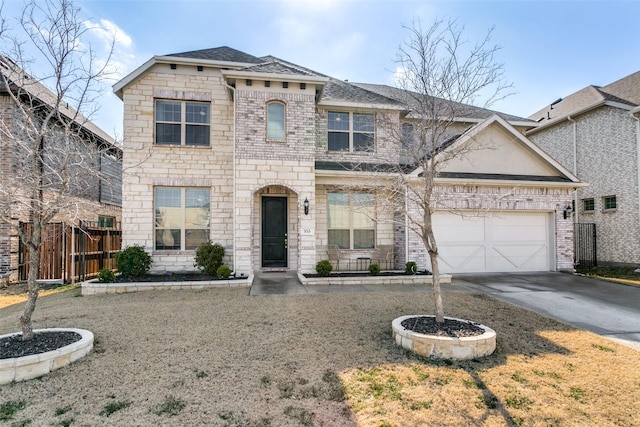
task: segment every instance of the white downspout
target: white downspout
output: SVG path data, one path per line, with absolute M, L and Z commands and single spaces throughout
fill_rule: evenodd
M 636 122 L 636 128 L 637 150 L 637 154 L 636 165 L 638 176 L 638 201 L 639 207 L 638 205 L 639 222 L 640 220 L 640 118 L 637 117 L 636 114 L 640 114 L 640 106 L 639 106 L 630 111 L 630 115 Z
M 236 187 L 236 96 L 234 87 L 225 82 L 225 86 L 232 92 L 233 104 L 233 141 L 232 145 L 233 149 L 233 164 L 232 168 L 233 178 L 233 183 L 232 217 L 233 217 L 232 224 L 233 229 L 232 233 L 233 253 L 233 262 L 232 275 L 236 274 L 236 210 L 236 200 L 237 196 Z
M 577 170 L 577 122 L 571 118 L 571 115 L 567 116 L 567 120 L 573 123 L 573 172 L 574 176 L 578 177 Z M 580 207 L 578 203 L 578 191 L 576 188 L 574 191 L 574 223 L 579 223 L 579 213 Z

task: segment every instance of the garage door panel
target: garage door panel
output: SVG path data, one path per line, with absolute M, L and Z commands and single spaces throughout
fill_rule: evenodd
M 523 213 L 501 212 L 490 213 L 486 216 L 469 215 L 465 216 L 444 212 L 436 212 L 433 217 L 434 231 L 439 247 L 442 272 L 504 272 L 527 271 L 549 271 L 550 239 L 548 213 Z
M 459 272 L 466 271 L 478 271 L 477 269 L 485 269 L 485 249 L 484 245 L 468 245 L 464 246 L 452 245 L 439 245 L 439 259 L 441 263 L 440 267 L 442 271 L 455 271 Z
M 547 270 L 546 253 L 547 244 L 541 244 L 537 245 L 520 246 L 512 245 L 503 245 L 505 246 L 496 245 L 492 246 L 487 262 L 488 268 L 494 271 L 528 271 Z

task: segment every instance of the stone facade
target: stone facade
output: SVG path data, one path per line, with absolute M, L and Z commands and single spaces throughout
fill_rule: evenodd
M 574 217 L 575 222 L 596 224 L 598 261 L 608 263 L 635 264 L 640 263 L 640 237 L 639 172 L 637 124 L 627 110 L 609 106 L 603 106 L 585 113 L 540 130 L 534 130 L 527 136 L 535 143 L 541 147 L 568 169 L 575 172 L 581 181 L 590 185 L 578 190 L 576 196 L 577 202 Z M 603 197 L 616 195 L 617 205 L 616 210 L 604 210 Z M 583 203 L 585 199 L 594 199 L 594 210 L 585 213 Z M 574 137 L 576 143 L 574 152 Z
M 197 57 L 186 59 L 166 57 L 150 64 L 144 71 L 124 80 L 116 90 L 124 104 L 123 245 L 140 244 L 152 255 L 154 272 L 193 270 L 194 250 L 156 250 L 154 190 L 158 187 L 193 187 L 210 189 L 210 241 L 222 244 L 226 250 L 225 262 L 238 274 L 250 275 L 257 270 L 272 268 L 265 263 L 265 236 L 264 201 L 274 197 L 284 201 L 285 243 L 285 260 L 277 268 L 307 273 L 314 272 L 316 263 L 327 258 L 328 236 L 328 191 L 375 185 L 379 176 L 365 177 L 342 170 L 334 174 L 326 169 L 316 170 L 318 162 L 337 164 L 397 163 L 400 155 L 397 142 L 401 126 L 401 109 L 395 105 L 368 107 L 366 103 L 333 102 L 321 100 L 326 77 L 310 77 L 306 72 L 277 74 L 272 70 L 283 70 L 271 64 L 258 72 L 252 67 L 236 70 L 237 64 L 216 65 L 215 61 L 198 63 Z M 481 201 L 479 206 L 497 210 L 545 212 L 551 217 L 556 234 L 552 243 L 555 259 L 550 269 L 572 269 L 572 231 L 562 219 L 562 210 L 569 199 L 572 183 L 561 186 L 528 185 L 517 188 L 486 184 L 442 186 L 438 189 L 452 207 L 461 208 L 472 199 Z M 210 146 L 160 145 L 155 143 L 155 106 L 157 100 L 207 102 L 210 106 Z M 390 245 L 394 246 L 395 268 L 403 269 L 406 259 L 425 260 L 424 250 L 406 230 L 403 215 L 396 209 L 390 209 L 389 195 L 378 188 L 375 192 L 375 246 Z M 371 113 L 375 116 L 374 152 L 328 151 L 328 115 L 330 111 Z M 267 109 L 272 101 L 284 105 L 284 139 L 269 139 Z M 349 260 L 372 256 L 373 250 L 346 250 Z M 470 124 L 461 124 L 459 129 L 464 130 Z

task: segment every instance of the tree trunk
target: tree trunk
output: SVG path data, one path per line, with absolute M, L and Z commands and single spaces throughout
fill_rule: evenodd
M 25 341 L 33 339 L 33 330 L 31 317 L 35 309 L 39 291 L 39 286 L 37 280 L 39 276 L 40 257 L 41 225 L 34 220 L 33 234 L 28 245 L 29 251 L 29 272 L 27 284 L 28 286 L 28 298 L 23 311 L 19 319 L 22 331 L 22 340 Z
M 444 323 L 444 313 L 442 297 L 441 293 L 440 280 L 439 266 L 438 261 L 438 254 L 431 251 L 430 250 L 429 254 L 432 267 L 433 278 L 433 292 L 435 307 L 435 319 L 437 323 Z

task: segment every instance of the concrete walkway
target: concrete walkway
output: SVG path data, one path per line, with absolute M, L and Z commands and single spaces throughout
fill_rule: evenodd
M 425 285 L 395 284 L 391 285 L 387 284 L 338 285 L 313 285 L 305 286 L 300 283 L 295 272 L 274 272 L 264 271 L 262 272 L 256 272 L 254 278 L 250 291 L 251 296 L 286 294 L 292 295 L 299 294 L 347 293 L 372 292 L 387 292 L 391 291 L 400 292 L 425 292 Z

